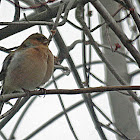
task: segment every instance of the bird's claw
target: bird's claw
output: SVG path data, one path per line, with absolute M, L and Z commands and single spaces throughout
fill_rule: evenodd
M 26 94 L 27 97 L 30 97 L 30 90 L 29 90 L 22 88 L 22 89 Z

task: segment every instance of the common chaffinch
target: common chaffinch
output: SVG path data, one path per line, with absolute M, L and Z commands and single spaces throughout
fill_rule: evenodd
M 49 49 L 47 43 L 47 39 L 44 35 L 37 33 L 30 35 L 18 48 L 18 49 L 10 53 L 4 60 L 2 69 L 0 73 L 0 81 L 4 81 L 2 83 L 2 89 L 1 94 L 7 94 L 11 93 L 15 91 L 22 91 L 23 89 L 28 90 L 32 90 L 46 83 L 50 78 L 54 70 L 54 57 L 52 53 Z M 3 105 L 2 101 L 0 104 L 0 113 L 1 113 Z

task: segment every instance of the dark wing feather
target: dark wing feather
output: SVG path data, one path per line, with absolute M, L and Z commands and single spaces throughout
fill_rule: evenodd
M 14 54 L 15 53 L 10 53 L 5 59 L 3 63 L 2 69 L 0 73 L 0 81 L 4 80 L 5 76 L 6 76 L 7 68 L 9 65 L 12 58 Z

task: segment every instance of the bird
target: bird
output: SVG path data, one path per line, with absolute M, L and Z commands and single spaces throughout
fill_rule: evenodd
M 28 91 L 36 89 L 36 88 L 41 86 L 47 82 L 49 80 L 53 73 L 54 69 L 54 57 L 52 53 L 48 47 L 48 40 L 43 34 L 37 33 L 33 33 L 35 34 L 30 35 L 16 50 L 11 52 L 5 59 L 3 63 L 2 69 L 0 73 L 0 81 L 2 81 L 2 86 L 1 95 L 8 94 L 10 94 L 17 91 L 21 91 L 28 90 Z M 5 102 L 0 102 L 0 115 L 2 110 L 4 103 Z

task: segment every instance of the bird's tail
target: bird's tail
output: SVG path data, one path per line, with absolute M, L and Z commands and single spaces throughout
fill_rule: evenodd
M 2 111 L 2 110 L 4 103 L 3 101 L 0 101 L 0 116 Z M 1 91 L 1 96 L 3 93 L 3 88 Z
M 2 110 L 4 103 L 5 102 L 0 102 L 0 115 L 1 115 Z

